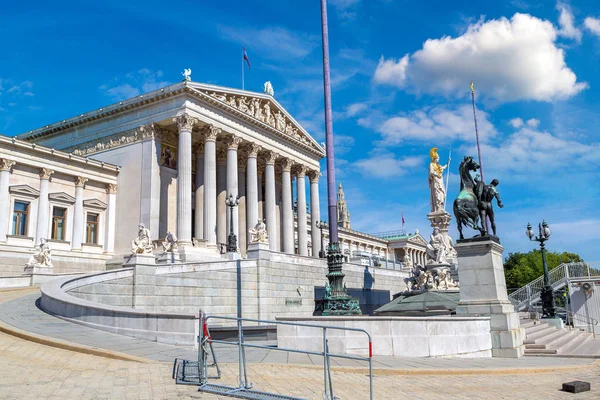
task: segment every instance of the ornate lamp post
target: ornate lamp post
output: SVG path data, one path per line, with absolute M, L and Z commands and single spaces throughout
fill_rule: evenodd
M 319 258 L 326 258 L 326 253 L 324 245 L 324 239 L 323 230 L 328 228 L 328 224 L 324 221 L 320 221 L 315 225 L 320 229 L 321 241 L 321 247 L 319 253 Z
M 547 263 L 545 253 L 545 241 L 548 240 L 551 235 L 551 231 L 545 220 L 539 226 L 539 235 L 536 237 L 532 227 L 528 222 L 526 233 L 530 240 L 539 242 L 541 250 L 544 275 L 544 286 L 541 291 L 542 308 L 543 318 L 555 318 L 555 313 L 554 296 L 552 286 L 551 288 Z
M 227 252 L 237 252 L 237 240 L 236 236 L 234 232 L 233 219 L 233 211 L 234 207 L 238 206 L 239 202 L 239 196 L 234 199 L 233 194 L 230 193 L 226 200 L 226 204 L 230 209 L 230 232 L 227 239 L 227 249 L 226 247 Z

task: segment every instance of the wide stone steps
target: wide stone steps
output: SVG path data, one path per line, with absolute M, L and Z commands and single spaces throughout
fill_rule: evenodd
M 592 335 L 580 330 L 567 328 L 561 329 L 553 327 L 542 321 L 534 321 L 526 319 L 521 319 L 521 325 L 525 330 L 526 338 L 524 339 L 525 349 L 525 354 L 530 355 L 564 355 L 575 354 L 581 351 L 592 336 Z

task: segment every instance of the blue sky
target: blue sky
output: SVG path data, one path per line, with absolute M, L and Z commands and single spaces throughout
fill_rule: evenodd
M 525 225 L 547 219 L 554 233 L 547 246 L 552 250 L 577 252 L 588 260 L 600 260 L 598 218 L 600 147 L 597 130 L 600 123 L 600 10 L 590 1 L 453 1 L 329 0 L 329 16 L 337 179 L 344 184 L 353 228 L 371 233 L 401 229 L 401 209 L 405 213 L 407 230 L 419 229 L 425 236 L 429 235 L 427 170 L 429 148 L 437 146 L 443 161 L 452 147 L 452 173 L 456 174 L 460 158 L 476 154 L 468 81 L 475 80 L 486 179 L 498 178 L 505 208 L 496 212 L 498 229 L 506 253 L 534 248 L 525 235 Z M 265 80 L 272 80 L 276 97 L 317 140 L 324 141 L 319 1 L 245 1 L 218 2 L 196 1 L 59 2 L 13 2 L 4 6 L 0 19 L 0 133 L 13 135 L 179 81 L 184 67 L 193 69 L 192 80 L 240 88 L 241 47 L 246 46 L 253 68 L 246 72 L 246 89 L 260 91 Z M 448 208 L 458 192 L 458 180 L 451 175 Z M 326 211 L 324 190 L 321 209 Z M 450 230 L 456 239 L 455 224 Z

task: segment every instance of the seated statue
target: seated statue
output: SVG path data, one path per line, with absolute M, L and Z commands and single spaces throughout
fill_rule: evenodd
M 137 254 L 153 254 L 153 247 L 152 242 L 150 238 L 150 233 L 149 229 L 145 228 L 144 224 L 140 223 L 138 226 L 138 236 L 132 242 L 132 253 Z
M 268 235 L 266 227 L 264 220 L 259 219 L 257 223 L 254 228 L 249 229 L 249 233 L 252 235 L 251 238 L 250 243 L 268 243 Z
M 444 268 L 439 271 L 437 275 L 437 288 L 440 289 L 448 289 L 458 287 L 457 283 L 454 282 L 451 277 L 450 270 L 446 268 Z
M 411 258 L 407 255 L 405 255 L 402 262 L 403 264 L 403 268 L 407 269 L 411 269 L 412 271 L 413 265 Z
M 173 252 L 176 248 L 177 250 L 177 239 L 175 235 L 170 232 L 167 232 L 165 239 L 162 243 L 164 253 L 171 252 Z
M 49 247 L 45 238 L 41 238 L 39 246 L 34 254 L 30 258 L 25 267 L 38 267 L 53 268 L 51 260 L 51 250 Z
M 439 264 L 443 264 L 447 263 L 446 255 L 446 251 L 447 243 L 439 228 L 435 227 L 430 237 L 430 241 L 427 247 L 427 254 L 430 259 L 433 263 Z

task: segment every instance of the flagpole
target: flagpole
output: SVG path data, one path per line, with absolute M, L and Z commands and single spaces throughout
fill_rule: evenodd
M 241 65 L 242 81 L 242 90 L 244 90 L 244 49 L 243 49 L 241 61 Z
M 474 91 L 474 84 L 471 80 L 470 89 L 471 87 L 471 92 L 473 111 L 475 130 L 476 136 L 476 140 L 478 152 L 478 159 L 480 167 L 480 171 L 481 181 L 485 185 L 484 172 L 483 163 L 479 138 L 478 132 L 478 128 L 476 116 L 475 96 Z M 489 223 L 486 217 L 486 221 L 481 221 L 481 224 L 486 223 L 486 231 L 489 232 L 490 230 Z
M 446 188 L 445 193 L 446 195 L 444 201 L 444 210 L 446 210 L 447 196 L 448 196 L 449 180 L 450 168 L 451 156 L 452 148 L 450 148 L 448 159 L 447 168 Z

